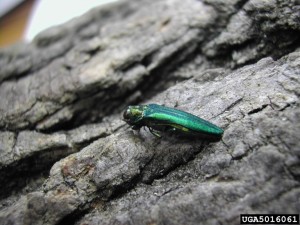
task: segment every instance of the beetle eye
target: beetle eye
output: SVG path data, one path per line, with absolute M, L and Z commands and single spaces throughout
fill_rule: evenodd
M 123 117 L 127 122 L 130 118 L 130 113 L 131 115 L 130 109 L 127 109 L 123 114 Z

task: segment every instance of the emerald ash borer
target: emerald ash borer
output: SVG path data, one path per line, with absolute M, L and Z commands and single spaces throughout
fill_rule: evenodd
M 207 121 L 189 113 L 180 110 L 159 105 L 155 104 L 147 104 L 149 105 L 144 105 L 128 106 L 123 115 L 125 121 L 135 130 L 139 130 L 143 126 L 148 127 L 150 132 L 154 135 L 160 137 L 160 132 L 169 132 L 182 134 L 185 136 L 194 136 L 216 140 L 222 138 L 223 130 L 219 127 Z

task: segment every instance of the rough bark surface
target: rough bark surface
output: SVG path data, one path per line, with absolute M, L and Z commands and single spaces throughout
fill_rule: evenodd
M 300 213 L 300 207 L 300 45 L 300 2 L 295 0 L 230 0 L 226 1 L 214 0 L 162 0 L 156 1 L 145 0 L 141 1 L 124 1 L 94 9 L 86 14 L 63 25 L 44 31 L 30 44 L 19 44 L 0 51 L 0 224 L 221 224 L 239 224 L 239 214 L 244 213 Z M 151 102 L 181 109 L 202 117 L 222 127 L 225 131 L 221 141 L 212 143 L 205 140 L 191 140 L 165 135 L 160 140 L 146 130 L 132 131 L 121 119 L 122 110 L 129 104 L 146 104 Z

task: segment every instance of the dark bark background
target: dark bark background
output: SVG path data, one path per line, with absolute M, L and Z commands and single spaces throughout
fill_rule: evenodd
M 88 13 L 61 26 L 51 28 L 39 34 L 31 44 L 19 44 L 0 51 L 0 224 L 239 224 L 239 214 L 244 213 L 300 213 L 300 101 L 300 2 L 296 0 L 201 0 L 149 0 L 135 1 L 131 0 L 93 9 Z M 213 122 L 225 130 L 222 141 L 212 143 L 205 140 L 189 140 L 168 136 L 158 139 L 147 131 L 134 132 L 121 119 L 122 112 L 128 104 L 146 104 L 151 102 L 181 109 Z

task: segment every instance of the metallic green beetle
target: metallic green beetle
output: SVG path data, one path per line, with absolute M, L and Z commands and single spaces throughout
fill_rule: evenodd
M 198 136 L 203 138 L 216 139 L 221 139 L 223 132 L 223 130 L 217 126 L 207 121 L 189 113 L 179 110 L 155 104 L 146 105 L 128 106 L 123 115 L 125 121 L 135 130 L 139 130 L 143 126 L 148 127 L 150 132 L 154 135 L 160 137 L 160 135 L 158 131 L 179 133 L 183 134 L 187 136 Z

